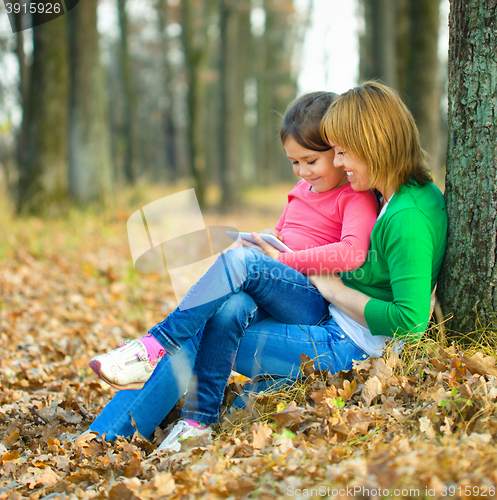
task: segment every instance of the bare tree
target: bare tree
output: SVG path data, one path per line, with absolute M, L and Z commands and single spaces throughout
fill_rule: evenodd
M 19 176 L 17 205 L 18 211 L 42 212 L 65 200 L 67 196 L 67 141 L 68 95 L 69 82 L 67 45 L 62 42 L 67 36 L 66 21 L 63 16 L 52 21 L 33 28 L 33 61 L 30 73 L 29 88 L 26 92 L 27 98 L 23 108 L 23 130 L 19 137 Z
M 69 184 L 71 197 L 80 204 L 95 200 L 106 201 L 112 194 L 112 175 L 105 87 L 98 43 L 99 38 L 96 22 L 97 0 L 85 0 L 84 4 L 79 5 L 67 14 L 69 27 L 71 83 L 69 127 Z
M 182 0 L 181 4 L 182 10 L 182 38 L 188 82 L 188 88 L 187 103 L 189 118 L 187 130 L 187 142 L 190 155 L 190 165 L 193 182 L 197 197 L 201 205 L 205 204 L 205 190 L 207 182 L 207 170 L 205 128 L 207 124 L 206 117 L 206 96 L 205 73 L 208 68 L 209 57 L 212 49 L 212 37 L 209 33 L 209 27 L 213 25 L 213 15 L 216 11 L 217 5 L 217 0 Z
M 133 183 L 137 179 L 139 172 L 138 149 L 138 135 L 137 130 L 138 126 L 136 108 L 137 105 L 133 82 L 132 62 L 129 52 L 129 39 L 128 18 L 126 10 L 126 0 L 117 0 L 119 19 L 120 34 L 121 74 L 124 98 L 124 132 L 126 148 L 125 152 L 123 169 L 125 178 L 128 183 Z

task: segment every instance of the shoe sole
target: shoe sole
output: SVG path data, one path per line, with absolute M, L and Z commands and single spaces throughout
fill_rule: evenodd
M 138 382 L 125 385 L 120 385 L 113 383 L 103 376 L 101 372 L 101 362 L 94 359 L 90 361 L 89 365 L 92 370 L 106 383 L 112 387 L 119 390 L 138 390 L 144 387 L 145 383 L 140 383 Z

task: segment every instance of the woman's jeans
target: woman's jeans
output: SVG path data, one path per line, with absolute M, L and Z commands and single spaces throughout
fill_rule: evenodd
M 182 300 L 177 309 L 149 331 L 173 355 L 166 355 L 145 385 L 141 390 L 123 390 L 116 394 L 89 428 L 113 440 L 117 435 L 130 436 L 135 430 L 131 423 L 133 419 L 142 435 L 149 437 L 188 388 L 182 417 L 212 424 L 218 420 L 225 387 L 232 369 L 250 378 L 267 374 L 275 378 L 295 379 L 298 375 L 300 362 L 299 355 L 303 353 L 316 360 L 316 365 L 334 372 L 351 368 L 353 360 L 365 359 L 367 355 L 351 341 L 328 315 L 328 304 L 317 290 L 304 275 L 287 266 L 252 249 L 240 248 L 224 253 Z

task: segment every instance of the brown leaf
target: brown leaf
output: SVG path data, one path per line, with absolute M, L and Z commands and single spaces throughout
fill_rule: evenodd
M 352 428 L 356 430 L 359 433 L 363 435 L 367 434 L 370 424 L 374 423 L 374 418 L 359 411 L 349 411 L 347 414 L 347 419 Z
M 461 357 L 461 361 L 469 368 L 472 373 L 476 373 L 480 375 L 488 375 L 497 376 L 496 359 L 492 356 L 485 356 L 482 352 L 478 352 L 469 358 L 464 356 Z
M 138 476 L 140 474 L 142 467 L 140 457 L 135 455 L 128 462 L 124 467 L 123 475 L 129 478 Z
M 49 466 L 41 471 L 32 475 L 28 473 L 23 475 L 19 480 L 20 483 L 28 485 L 29 489 L 32 489 L 39 485 L 44 486 L 54 486 L 61 479 Z
M 312 393 L 311 396 L 314 401 L 318 406 L 324 404 L 326 399 L 332 399 L 338 397 L 338 392 L 335 386 L 329 387 L 324 387 L 315 392 Z
M 294 400 L 287 405 L 285 409 L 279 412 L 271 414 L 271 415 L 278 425 L 289 427 L 296 424 L 302 422 L 302 416 L 305 411 L 305 409 L 298 407 Z
M 64 408 L 58 407 L 56 413 L 58 418 L 66 423 L 75 424 L 80 423 L 83 419 L 81 415 L 77 414 L 70 410 L 66 410 L 62 409 Z
M 351 382 L 347 381 L 349 380 L 344 380 L 343 389 L 338 389 L 338 393 L 344 402 L 347 402 L 353 395 L 359 391 L 359 389 L 357 381 L 355 379 Z
M 155 497 L 150 497 L 152 498 L 167 496 L 173 493 L 176 489 L 176 485 L 174 480 L 172 474 L 168 472 L 169 473 L 157 473 L 149 484 L 155 489 Z
M 315 374 L 318 370 L 315 369 L 314 364 L 314 360 L 313 360 L 308 356 L 303 353 L 299 355 L 299 357 L 301 361 L 300 368 L 301 372 L 303 373 L 305 377 L 309 377 L 311 375 Z
M 271 427 L 265 424 L 257 423 L 252 427 L 253 440 L 252 444 L 255 449 L 261 449 L 265 448 L 267 441 L 269 437 L 273 432 Z
M 141 500 L 139 496 L 135 495 L 135 493 L 128 488 L 124 483 L 116 483 L 110 490 L 107 497 L 111 500 Z
M 361 396 L 366 406 L 370 406 L 373 399 L 382 393 L 382 385 L 380 381 L 377 376 L 368 379 L 365 383 L 361 392 Z

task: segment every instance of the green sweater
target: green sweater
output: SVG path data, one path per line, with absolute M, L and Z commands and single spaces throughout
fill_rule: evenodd
M 427 326 L 430 311 L 431 293 L 435 286 L 445 252 L 447 233 L 447 217 L 443 195 L 435 185 L 429 184 L 422 186 L 416 185 L 404 186 L 391 199 L 384 214 L 376 223 L 371 233 L 371 244 L 366 261 L 358 270 L 341 274 L 342 279 L 347 286 L 362 292 L 372 298 L 366 305 L 364 313 L 368 327 L 373 335 L 383 335 L 414 339 L 421 337 Z

